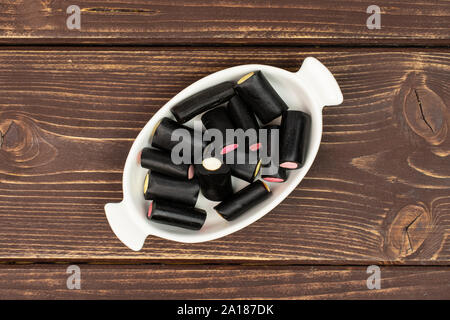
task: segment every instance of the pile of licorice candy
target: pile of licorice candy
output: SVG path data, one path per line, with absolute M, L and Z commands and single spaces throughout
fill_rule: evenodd
M 227 81 L 201 91 L 176 104 L 171 110 L 175 120 L 165 117 L 155 126 L 151 139 L 151 147 L 142 149 L 138 160 L 142 167 L 149 170 L 145 178 L 143 194 L 146 200 L 151 200 L 147 213 L 147 218 L 154 222 L 192 230 L 200 230 L 204 224 L 207 215 L 205 210 L 196 206 L 200 191 L 206 199 L 220 203 L 214 206 L 215 211 L 228 221 L 232 221 L 269 197 L 271 193 L 270 188 L 265 182 L 282 183 L 288 179 L 288 171 L 301 168 L 305 162 L 311 127 L 311 117 L 302 111 L 290 110 L 261 71 L 254 71 L 245 75 L 236 82 Z M 183 144 L 181 149 L 190 151 L 189 160 L 176 165 L 172 160 L 171 153 L 179 143 Z M 199 115 L 206 131 L 198 134 L 185 123 Z M 247 181 L 248 185 L 238 191 L 233 190 L 232 176 Z M 223 138 L 219 143 L 212 138 L 212 132 L 220 133 Z M 238 139 L 240 133 L 247 132 L 254 129 L 254 134 Z M 195 158 L 196 149 L 200 149 L 201 159 Z M 229 139 L 227 134 L 228 129 L 236 133 Z M 256 179 L 262 167 L 262 181 Z M 281 117 L 280 125 L 271 124 Z M 178 133 L 176 140 L 173 134 L 176 129 Z M 236 163 L 237 158 L 245 161 Z M 276 155 L 274 149 L 279 150 Z

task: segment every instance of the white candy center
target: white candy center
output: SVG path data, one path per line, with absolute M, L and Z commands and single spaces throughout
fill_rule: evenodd
M 214 171 L 219 169 L 220 168 L 222 164 L 220 160 L 216 158 L 212 157 L 210 158 L 204 159 L 202 162 L 203 167 L 206 169 L 210 171 Z

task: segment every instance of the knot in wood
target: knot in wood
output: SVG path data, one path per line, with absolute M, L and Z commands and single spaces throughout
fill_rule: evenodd
M 448 131 L 448 126 L 446 116 L 446 106 L 442 99 L 435 93 L 431 90 L 424 86 L 420 87 L 412 87 L 407 94 L 404 100 L 403 111 L 405 117 L 408 125 L 416 134 L 420 136 L 431 145 L 439 145 L 446 139 Z
M 387 239 L 387 245 L 391 254 L 398 258 L 403 258 L 415 253 L 428 236 L 430 228 L 430 215 L 426 207 L 422 204 L 411 204 L 400 209 L 390 226 Z
M 24 119 L 18 118 L 13 119 L 6 117 L 1 120 L 0 125 L 0 131 L 2 135 L 1 146 L 1 150 L 5 151 L 9 153 L 20 154 L 26 153 L 27 149 L 34 143 L 33 135 L 34 136 L 32 128 L 28 125 Z
M 53 159 L 57 153 L 54 147 L 44 139 L 40 129 L 32 119 L 21 114 L 13 113 L 4 113 L 0 115 L 0 132 L 1 136 L 0 145 L 0 157 L 6 166 L 26 168 L 34 167 L 43 165 Z

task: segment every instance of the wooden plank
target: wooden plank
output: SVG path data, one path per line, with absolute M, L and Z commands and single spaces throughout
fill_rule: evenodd
M 386 266 L 380 268 L 380 289 L 368 289 L 367 280 L 374 272 L 367 273 L 366 266 L 357 267 L 347 266 L 340 267 L 324 266 L 255 267 L 247 266 L 169 266 L 147 265 L 132 266 L 128 265 L 117 266 L 105 265 L 80 265 L 80 289 L 67 289 L 68 277 L 74 274 L 73 269 L 66 273 L 68 265 L 24 265 L 20 266 L 0 266 L 0 299 L 220 299 L 438 299 L 450 299 L 450 269 L 446 267 L 398 267 Z M 74 284 L 73 277 L 68 282 Z
M 142 44 L 219 44 L 223 43 L 266 44 L 329 44 L 450 45 L 450 2 L 445 0 L 418 1 L 394 1 L 380 0 L 376 2 L 381 10 L 381 29 L 368 29 L 366 22 L 370 15 L 366 13 L 368 7 L 374 3 L 367 0 L 347 0 L 338 2 L 330 0 L 314 0 L 298 1 L 294 0 L 272 1 L 233 0 L 215 1 L 200 0 L 190 1 L 165 1 L 151 0 L 104 1 L 82 0 L 76 2 L 81 11 L 80 29 L 69 30 L 66 23 L 69 16 L 66 9 L 75 3 L 69 0 L 55 1 L 29 0 L 16 1 L 0 0 L 0 43 L 12 44 L 49 43 Z
M 178 260 L 298 263 L 369 264 L 373 263 L 446 264 L 450 263 L 450 139 L 448 131 L 450 123 L 450 53 L 445 50 L 325 49 L 271 48 L 181 48 L 139 50 L 124 49 L 108 50 L 68 49 L 0 50 L 0 130 L 2 137 L 0 153 L 0 259 L 34 261 L 65 260 L 85 261 L 126 259 L 144 261 Z M 341 106 L 325 108 L 323 141 L 315 163 L 299 187 L 271 213 L 247 228 L 227 237 L 207 243 L 181 244 L 150 237 L 142 251 L 137 254 L 124 247 L 111 232 L 103 212 L 104 203 L 121 200 L 121 175 L 124 162 L 134 138 L 154 112 L 184 87 L 209 73 L 238 64 L 263 63 L 295 71 L 306 56 L 316 56 L 334 73 L 342 88 L 345 100 Z

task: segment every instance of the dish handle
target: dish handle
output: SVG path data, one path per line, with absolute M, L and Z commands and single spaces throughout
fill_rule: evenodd
M 128 209 L 123 200 L 122 202 L 118 203 L 109 203 L 105 205 L 105 212 L 110 226 L 113 231 L 120 241 L 132 250 L 137 251 L 141 250 L 147 237 L 149 233 L 144 231 L 140 226 L 135 223 L 128 213 Z
M 339 86 L 333 75 L 331 73 L 320 61 L 313 57 L 307 57 L 304 61 L 300 69 L 296 72 L 296 76 L 302 81 L 302 85 L 306 86 L 317 99 L 323 107 L 325 106 L 340 105 L 343 101 L 343 96 Z

